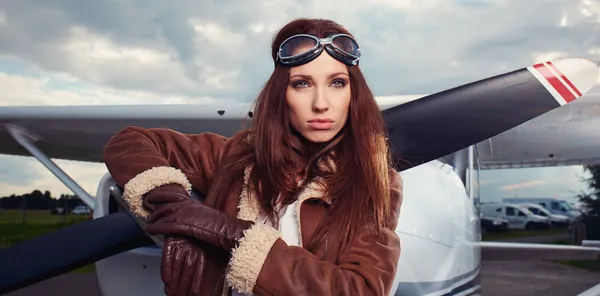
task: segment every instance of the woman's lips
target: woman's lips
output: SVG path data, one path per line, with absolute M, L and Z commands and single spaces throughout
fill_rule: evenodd
M 313 119 L 308 121 L 308 124 L 311 128 L 319 130 L 324 130 L 331 129 L 333 126 L 334 121 L 330 119 L 326 118 L 324 119 Z

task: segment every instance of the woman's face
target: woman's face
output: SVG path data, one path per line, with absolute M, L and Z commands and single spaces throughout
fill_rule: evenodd
M 329 141 L 341 130 L 346 123 L 351 97 L 350 81 L 347 68 L 344 64 L 336 60 L 324 51 L 319 57 L 309 63 L 290 68 L 290 81 L 286 94 L 286 100 L 289 107 L 289 116 L 291 125 L 305 138 L 311 142 L 320 143 Z

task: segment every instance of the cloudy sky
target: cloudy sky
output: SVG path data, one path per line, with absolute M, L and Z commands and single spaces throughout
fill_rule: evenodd
M 443 0 L 301 1 L 212 1 L 184 0 L 172 2 L 153 0 L 38 1 L 0 0 L 0 105 L 57 105 L 197 103 L 215 101 L 251 101 L 272 70 L 273 65 L 270 56 L 270 40 L 277 29 L 295 17 L 323 17 L 339 21 L 356 36 L 364 52 L 361 67 L 376 95 L 426 94 L 523 67 L 539 61 L 564 56 L 578 56 L 600 60 L 600 3 L 596 0 L 447 0 Z M 583 173 L 580 167 L 487 171 L 481 174 L 482 200 L 495 200 L 507 196 L 570 196 L 586 187 L 579 181 Z M 55 195 L 70 192 L 34 159 L 0 155 L 0 196 L 29 192 L 34 189 L 48 189 Z M 103 165 L 58 161 L 59 165 L 88 191 L 95 193 L 96 183 L 105 171 Z

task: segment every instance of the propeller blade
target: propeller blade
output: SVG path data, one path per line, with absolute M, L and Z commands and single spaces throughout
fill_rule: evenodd
M 125 212 L 120 212 L 96 219 L 82 222 L 14 245 L 0 252 L 0 294 L 7 293 L 93 263 L 99 260 L 139 247 L 153 244 L 153 242 L 131 217 Z
M 162 246 L 162 241 L 157 241 L 146 233 L 129 211 L 127 207 L 123 207 L 122 195 L 123 191 L 119 186 L 114 185 L 109 188 L 111 197 L 117 204 L 122 211 L 92 220 L 86 221 L 22 242 L 0 252 L 0 294 L 7 293 L 76 269 L 114 255 L 144 246 L 155 245 Z M 205 196 L 194 188 L 191 193 L 191 198 L 204 203 Z
M 514 71 L 471 83 L 427 96 L 383 111 L 383 115 L 388 125 L 389 138 L 399 170 L 404 170 L 455 152 L 502 133 L 543 114 L 579 98 L 588 91 L 596 83 L 599 72 L 598 65 L 589 60 L 581 58 L 564 58 L 553 61 L 537 64 Z

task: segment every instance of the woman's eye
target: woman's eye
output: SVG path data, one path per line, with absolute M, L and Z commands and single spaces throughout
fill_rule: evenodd
M 294 88 L 303 87 L 307 87 L 308 85 L 309 84 L 305 81 L 297 81 L 292 84 Z
M 341 80 L 337 80 L 332 83 L 334 87 L 344 87 L 346 85 L 345 81 Z

